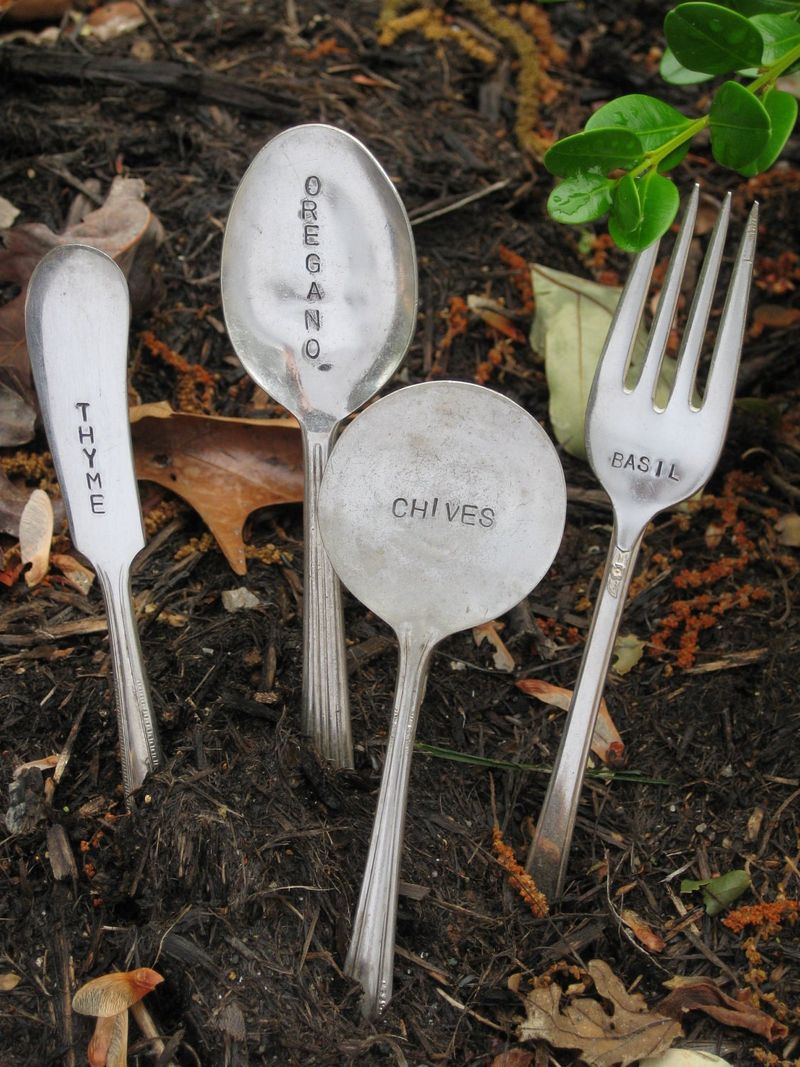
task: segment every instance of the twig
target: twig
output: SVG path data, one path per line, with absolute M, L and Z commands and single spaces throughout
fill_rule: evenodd
M 417 215 L 412 211 L 409 216 L 413 227 L 458 210 L 470 204 L 507 187 L 510 183 L 510 179 L 501 179 L 486 187 L 459 199 L 451 203 L 421 215 Z M 425 211 L 424 207 L 418 210 Z

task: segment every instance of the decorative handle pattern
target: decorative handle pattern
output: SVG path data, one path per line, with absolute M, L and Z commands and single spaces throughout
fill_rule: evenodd
M 322 541 L 317 520 L 317 505 L 322 477 L 330 449 L 333 432 L 314 432 L 303 429 L 305 471 L 304 535 L 305 553 L 303 631 L 303 690 L 301 723 L 303 731 L 312 738 L 321 755 L 338 768 L 353 768 L 353 762 L 341 585 L 333 570 Z
M 164 760 L 152 711 L 147 677 L 144 669 L 138 631 L 132 604 L 129 569 L 121 568 L 111 574 L 98 568 L 98 574 L 106 605 L 120 741 L 123 785 L 126 801 L 129 801 L 134 791 L 140 787 L 147 775 L 159 769 Z
M 565 727 L 527 860 L 527 867 L 550 904 L 559 899 L 562 890 L 583 780 L 610 659 L 642 537 L 641 532 L 628 550 L 619 547 L 615 529 L 602 580 L 602 591 L 596 605 Z
M 361 1007 L 363 1017 L 372 1019 L 384 1009 L 392 994 L 397 901 L 410 769 L 419 711 L 424 696 L 430 658 L 436 643 L 428 639 L 420 640 L 407 633 L 400 635 L 400 663 L 388 746 L 364 877 L 354 920 L 352 939 L 345 964 L 345 972 L 360 982 L 364 991 Z

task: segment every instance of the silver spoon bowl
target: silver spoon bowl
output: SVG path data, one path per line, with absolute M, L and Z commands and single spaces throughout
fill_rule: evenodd
M 380 1012 L 391 997 L 397 898 L 403 831 L 414 737 L 432 652 L 445 636 L 492 620 L 512 608 L 538 584 L 550 567 L 563 534 L 566 506 L 565 480 L 555 449 L 539 424 L 516 403 L 479 385 L 434 381 L 402 389 L 372 405 L 344 431 L 328 462 L 319 502 L 319 521 L 325 545 L 340 579 L 366 606 L 395 628 L 400 646 L 400 661 L 391 728 L 374 826 L 345 969 L 364 989 L 362 1012 L 368 1018 Z
M 306 466 L 303 726 L 324 756 L 340 767 L 352 767 L 352 747 L 346 678 L 340 589 L 319 537 L 316 520 L 317 497 L 321 478 L 339 422 L 366 402 L 386 383 L 404 356 L 415 330 L 417 299 L 416 255 L 408 218 L 393 185 L 373 156 L 351 135 L 328 125 L 312 124 L 291 128 L 272 139 L 256 156 L 239 186 L 227 221 L 222 254 L 221 281 L 225 319 L 234 348 L 252 379 L 296 417 L 302 428 Z

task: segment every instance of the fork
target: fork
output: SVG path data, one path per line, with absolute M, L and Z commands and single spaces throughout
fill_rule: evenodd
M 719 326 L 701 406 L 695 404 L 695 379 L 723 253 L 730 212 L 730 192 L 717 217 L 687 321 L 671 393 L 664 408 L 656 406 L 655 395 L 695 225 L 699 191 L 696 185 L 686 208 L 652 324 L 638 381 L 631 387 L 625 385 L 630 356 L 640 323 L 659 246 L 657 241 L 637 256 L 621 297 L 599 361 L 587 407 L 585 434 L 589 463 L 611 500 L 614 517 L 612 538 L 597 601 L 563 735 L 528 856 L 527 868 L 550 903 L 561 896 L 584 772 L 609 663 L 638 552 L 647 524 L 660 512 L 687 499 L 704 486 L 720 458 L 732 404 L 744 331 L 757 230 L 758 205 L 754 203 L 741 241 Z

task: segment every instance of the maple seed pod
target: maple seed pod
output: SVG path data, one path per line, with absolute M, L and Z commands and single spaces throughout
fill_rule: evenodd
M 139 968 L 129 972 L 116 972 L 93 979 L 81 987 L 74 995 L 72 1004 L 73 1010 L 79 1013 L 104 1018 L 118 1015 L 140 1000 L 165 979 L 151 968 Z
M 98 1018 L 93 1035 L 87 1048 L 87 1057 L 88 1067 L 127 1067 L 128 1021 L 128 1011 L 123 1011 L 114 1016 Z

